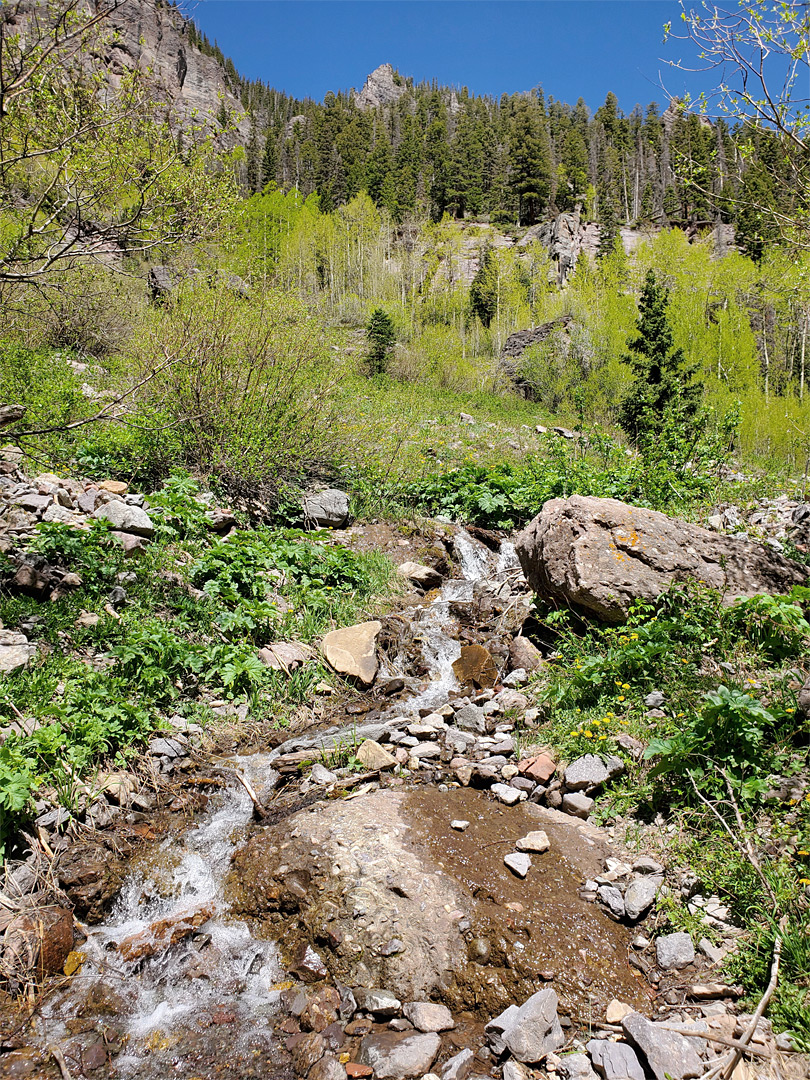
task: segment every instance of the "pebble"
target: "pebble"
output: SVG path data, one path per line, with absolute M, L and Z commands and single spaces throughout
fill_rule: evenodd
M 521 878 L 525 878 L 532 864 L 530 855 L 521 853 L 509 853 L 504 858 L 504 864 L 515 874 Z
M 516 847 L 519 852 L 538 853 L 542 853 L 549 850 L 550 842 L 546 832 L 541 830 L 537 830 L 529 833 L 516 841 Z
M 506 784 L 500 783 L 495 783 L 491 789 L 492 793 L 498 800 L 506 805 L 511 806 L 526 798 L 526 793 L 519 790 Z
M 462 832 L 466 831 L 470 824 L 468 820 L 457 819 L 450 822 L 451 828 L 457 831 Z

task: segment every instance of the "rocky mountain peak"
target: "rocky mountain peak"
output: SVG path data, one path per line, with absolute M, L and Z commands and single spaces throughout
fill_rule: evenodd
M 355 102 L 360 109 L 370 109 L 396 102 L 406 92 L 406 85 L 390 63 L 386 63 L 379 66 L 367 76 L 364 86 L 359 93 L 355 92 Z

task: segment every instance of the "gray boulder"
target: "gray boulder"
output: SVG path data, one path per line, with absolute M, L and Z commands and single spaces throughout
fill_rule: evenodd
M 605 1080 L 645 1080 L 645 1074 L 644 1069 L 632 1047 L 624 1043 L 618 1043 L 607 1040 L 591 1040 L 586 1044 L 586 1049 L 597 1072 Z
M 399 1015 L 402 1009 L 402 1003 L 392 992 L 382 989 L 357 987 L 354 991 L 354 997 L 359 1008 L 370 1013 L 378 1020 L 389 1020 Z
M 307 524 L 325 528 L 343 528 L 349 521 L 349 496 L 341 490 L 332 488 L 306 495 L 302 501 L 302 511 Z
M 597 1080 L 596 1074 L 593 1070 L 591 1060 L 587 1054 L 581 1053 L 567 1054 L 561 1059 L 562 1063 L 561 1067 L 563 1074 L 570 1080 Z
M 695 951 L 690 935 L 685 932 L 677 932 L 657 938 L 656 944 L 656 955 L 658 966 L 663 970 L 669 970 L 683 967 L 693 962 L 695 958 Z
M 600 885 L 597 894 L 600 902 L 607 908 L 609 913 L 616 919 L 622 919 L 625 914 L 625 904 L 621 891 L 614 886 L 608 885 Z
M 684 1080 L 701 1076 L 703 1072 L 703 1063 L 691 1040 L 676 1032 L 668 1030 L 661 1025 L 653 1023 L 638 1013 L 632 1012 L 622 1020 L 622 1028 L 625 1035 L 642 1053 L 649 1069 L 657 1080 Z
M 29 643 L 27 638 L 24 634 L 0 628 L 0 673 L 9 674 L 18 669 L 23 668 L 37 655 L 37 647 Z
M 600 756 L 593 754 L 587 754 L 577 759 L 566 768 L 564 776 L 565 786 L 570 791 L 591 790 L 608 781 L 610 773 L 607 766 Z
M 475 1057 L 473 1051 L 469 1049 L 463 1049 L 445 1062 L 442 1067 L 441 1076 L 441 1080 L 467 1080 L 474 1066 Z
M 424 1033 L 439 1032 L 452 1029 L 455 1025 L 452 1014 L 446 1006 L 439 1004 L 427 1002 L 409 1002 L 404 1005 L 402 1009 L 403 1014 L 413 1025 L 419 1031 Z
M 631 605 L 638 599 L 654 600 L 673 584 L 697 579 L 720 591 L 728 602 L 762 593 L 785 593 L 794 585 L 806 582 L 806 570 L 765 546 L 729 536 L 722 536 L 658 512 L 629 505 L 616 500 L 576 495 L 546 502 L 540 514 L 519 534 L 515 545 L 524 573 L 536 594 L 577 607 L 609 623 L 624 623 Z
M 486 717 L 483 711 L 480 707 L 470 704 L 462 708 L 455 714 L 454 723 L 461 729 L 482 735 L 486 734 Z
M 421 1077 L 428 1072 L 439 1051 L 441 1044 L 441 1037 L 435 1033 L 408 1035 L 392 1032 L 384 1032 L 366 1036 L 360 1044 L 359 1063 L 371 1066 L 377 1080 L 405 1080 L 412 1077 Z
M 93 510 L 92 518 L 108 521 L 115 530 L 148 538 L 154 537 L 155 532 L 155 525 L 145 511 L 139 507 L 128 504 L 122 501 L 112 500 Z
M 638 919 L 647 912 L 654 902 L 663 879 L 658 876 L 643 876 L 634 880 L 628 887 L 625 893 L 624 902 L 627 917 L 634 921 Z
M 558 998 L 553 989 L 544 989 L 533 995 L 521 1005 L 509 1026 L 503 1033 L 503 1040 L 507 1048 L 518 1061 L 530 1064 L 540 1062 L 546 1055 L 559 1049 L 564 1045 L 565 1039 L 557 1015 Z

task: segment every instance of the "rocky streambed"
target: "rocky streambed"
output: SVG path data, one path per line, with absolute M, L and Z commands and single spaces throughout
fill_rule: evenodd
M 511 544 L 455 530 L 450 542 L 461 577 L 425 580 L 420 564 L 406 563 L 403 575 L 423 589 L 386 624 L 368 623 L 350 638 L 381 689 L 357 720 L 297 733 L 271 751 L 215 760 L 194 757 L 194 731 L 155 741 L 150 750 L 163 799 L 117 789 L 116 826 L 87 844 L 60 844 L 49 881 L 84 920 L 51 967 L 67 976 L 51 982 L 28 1014 L 6 1008 L 0 1061 L 7 1076 L 182 1078 L 269 1076 L 338 1080 L 350 1077 L 530 1080 L 534 1076 L 679 1079 L 700 1076 L 748 1025 L 734 1004 L 738 992 L 713 978 L 711 943 L 697 955 L 688 934 L 647 935 L 643 924 L 661 888 L 675 887 L 657 861 L 625 850 L 615 838 L 587 821 L 593 795 L 624 767 L 621 759 L 588 754 L 561 770 L 547 754 L 522 751 L 515 730 L 531 729 L 539 714 L 521 689 L 538 657 L 521 633 L 531 598 Z M 58 907 L 26 903 L 42 878 L 24 884 L 25 865 L 14 870 L 19 918 L 41 926 Z M 721 905 L 708 898 L 705 917 L 733 937 Z M 757 1028 L 768 1055 L 780 1053 L 765 1020 Z M 783 1075 L 800 1075 L 792 1058 L 780 1063 Z M 20 925 L 21 943 L 33 936 Z

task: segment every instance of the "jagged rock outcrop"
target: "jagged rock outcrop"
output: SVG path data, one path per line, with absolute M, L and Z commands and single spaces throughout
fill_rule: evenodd
M 368 75 L 362 89 L 359 93 L 355 91 L 354 98 L 356 105 L 361 109 L 374 109 L 378 107 L 395 103 L 405 93 L 407 88 L 404 81 L 399 77 L 390 63 L 386 63 L 381 65 Z
M 520 361 L 524 353 L 529 347 L 544 342 L 554 333 L 566 334 L 573 320 L 573 316 L 565 315 L 539 326 L 511 334 L 507 339 L 502 349 L 498 364 L 499 371 L 512 383 L 516 390 L 529 400 L 534 400 L 534 388 L 521 375 Z
M 634 600 L 657 598 L 672 584 L 695 580 L 723 593 L 726 602 L 763 593 L 783 593 L 806 582 L 806 570 L 765 546 L 729 536 L 720 536 L 698 526 L 616 500 L 574 495 L 568 499 L 551 499 L 516 539 L 516 549 L 526 577 L 536 593 L 543 598 L 577 607 L 609 623 L 623 623 Z

